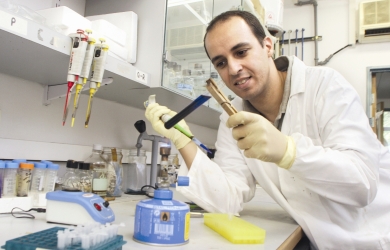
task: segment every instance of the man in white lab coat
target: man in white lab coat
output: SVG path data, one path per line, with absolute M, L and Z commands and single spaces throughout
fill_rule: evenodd
M 212 63 L 225 83 L 237 96 L 232 103 L 239 112 L 229 117 L 226 112 L 222 112 L 216 145 L 217 151 L 213 162 L 191 141 L 175 129 L 166 130 L 159 118 L 166 113 L 176 114 L 166 107 L 154 104 L 148 106 L 146 116 L 156 131 L 172 140 L 184 159 L 179 174 L 190 176 L 191 185 L 180 190 L 190 199 L 208 211 L 227 213 L 237 213 L 242 210 L 243 204 L 253 198 L 257 183 L 298 222 L 309 239 L 313 248 L 326 249 L 390 249 L 390 155 L 388 150 L 380 144 L 370 126 L 356 91 L 341 75 L 332 69 L 324 67 L 308 67 L 296 57 L 280 57 L 273 61 L 273 45 L 271 39 L 265 36 L 262 26 L 253 15 L 242 11 L 230 11 L 220 15 L 209 24 L 205 38 L 205 48 Z M 181 126 L 187 126 L 183 120 Z

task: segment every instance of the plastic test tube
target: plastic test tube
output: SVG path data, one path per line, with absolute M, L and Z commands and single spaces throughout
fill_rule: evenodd
M 32 172 L 34 168 L 34 164 L 32 163 L 21 163 L 20 162 L 19 167 L 17 174 L 17 196 L 20 197 L 24 197 L 28 196 L 28 194 L 30 186 L 32 174 Z
M 49 192 L 54 191 L 56 180 L 57 182 L 57 173 L 60 165 L 51 163 L 52 164 L 48 164 L 46 169 L 45 178 L 44 188 L 43 188 L 45 193 Z
M 19 167 L 19 164 L 15 162 L 6 162 L 5 165 L 5 172 L 3 182 L 3 197 L 15 197 L 16 195 L 16 187 L 17 171 Z

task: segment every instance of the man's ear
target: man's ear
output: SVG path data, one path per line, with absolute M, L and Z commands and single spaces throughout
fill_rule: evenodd
M 272 57 L 274 53 L 274 47 L 272 39 L 270 37 L 266 36 L 263 41 L 264 46 L 267 51 L 267 55 L 270 57 Z

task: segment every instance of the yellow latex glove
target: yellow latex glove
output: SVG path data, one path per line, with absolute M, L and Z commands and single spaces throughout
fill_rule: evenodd
M 182 133 L 173 127 L 168 130 L 164 127 L 164 122 L 159 118 L 166 114 L 172 117 L 176 115 L 176 112 L 172 111 L 165 106 L 161 106 L 157 103 L 152 103 L 154 104 L 149 104 L 145 112 L 145 115 L 152 125 L 153 129 L 161 135 L 171 140 L 177 149 L 180 149 L 187 145 L 192 140 L 186 136 Z M 184 120 L 180 120 L 179 125 L 181 126 L 190 133 L 192 134 Z
M 243 111 L 241 111 L 229 117 L 227 121 L 227 127 L 232 128 L 232 132 L 233 138 L 237 140 L 237 144 L 240 149 L 244 151 L 244 155 L 249 158 L 255 158 L 267 162 L 271 162 L 275 163 L 280 167 L 287 169 L 291 167 L 295 159 L 296 151 L 295 141 L 290 137 L 283 134 L 273 126 L 270 122 L 260 115 Z

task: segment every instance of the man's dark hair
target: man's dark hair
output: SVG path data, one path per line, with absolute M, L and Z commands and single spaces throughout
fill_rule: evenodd
M 226 21 L 235 16 L 240 17 L 247 23 L 251 30 L 253 34 L 257 39 L 262 47 L 263 47 L 263 41 L 266 35 L 262 25 L 261 24 L 257 17 L 250 13 L 246 11 L 232 10 L 234 11 L 230 11 L 224 12 L 214 18 L 209 24 L 206 30 L 206 32 L 204 38 L 204 48 L 207 55 L 210 58 L 206 48 L 205 41 L 207 34 L 212 30 L 213 30 L 218 23 Z

